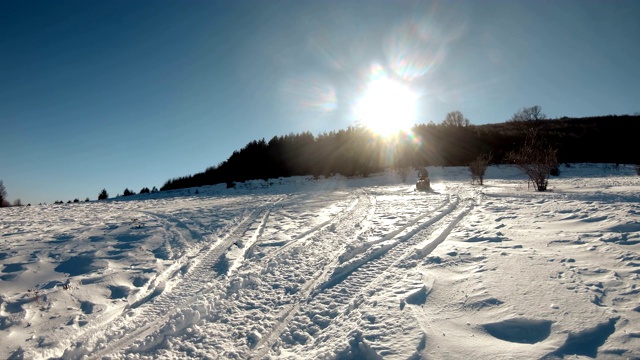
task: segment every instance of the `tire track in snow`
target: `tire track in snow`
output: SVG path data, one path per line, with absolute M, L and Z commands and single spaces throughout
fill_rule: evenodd
M 289 347 L 307 343 L 313 338 L 321 336 L 322 331 L 337 321 L 341 322 L 347 320 L 350 312 L 366 300 L 368 292 L 377 284 L 379 279 L 387 273 L 388 269 L 399 264 L 413 253 L 414 246 L 435 230 L 431 226 L 443 220 L 447 223 L 448 232 L 440 233 L 448 235 L 451 231 L 470 211 L 471 207 L 466 207 L 457 212 L 459 200 L 455 199 L 450 205 L 428 220 L 416 226 L 407 228 L 405 232 L 401 232 L 394 244 L 381 247 L 365 256 L 365 261 L 360 261 L 351 268 L 345 271 L 340 271 L 321 286 L 306 303 L 301 304 L 299 311 L 290 322 L 290 326 L 282 333 L 280 339 L 283 347 Z M 444 240 L 445 236 L 438 235 L 439 239 Z
M 308 287 L 299 281 L 304 278 L 310 289 L 317 283 L 319 265 L 315 256 L 301 256 L 302 261 L 295 263 L 295 270 L 288 265 L 277 262 L 276 268 L 263 269 L 261 261 L 247 261 L 227 277 L 223 275 L 224 282 L 206 296 L 197 295 L 191 304 L 185 303 L 177 314 L 168 319 L 160 334 L 148 332 L 137 336 L 127 348 L 108 354 L 114 358 L 121 358 L 132 355 L 156 356 L 155 347 L 166 338 L 174 347 L 185 343 L 189 344 L 206 342 L 210 353 L 216 353 L 222 358 L 226 357 L 245 358 L 255 343 L 249 340 L 253 328 L 245 328 L 247 311 L 251 311 L 253 321 L 257 323 L 260 316 L 261 333 L 277 325 L 274 315 L 284 308 L 288 308 L 292 302 L 297 302 L 300 293 Z M 338 251 L 334 244 L 347 242 L 346 236 L 352 236 L 354 232 L 345 233 L 340 236 L 335 235 L 338 227 L 328 226 L 315 233 L 306 245 L 300 243 L 283 256 L 298 256 L 301 252 L 310 255 L 316 252 L 328 253 L 337 259 Z M 370 204 L 361 197 L 351 196 L 343 207 L 349 211 L 339 211 L 342 215 L 340 223 L 360 228 L 363 217 L 355 214 L 363 214 L 360 204 L 367 210 Z M 184 330 L 196 322 L 204 335 L 214 332 L 219 336 L 200 338 L 191 331 Z M 299 206 L 298 201 L 288 202 L 293 206 Z M 257 226 L 257 232 L 264 228 Z M 287 289 L 296 289 L 289 293 Z M 258 284 L 251 282 L 257 279 Z
M 261 259 L 261 262 L 265 263 L 274 258 L 285 251 L 289 250 L 293 247 L 302 245 L 299 243 L 305 243 L 309 239 L 322 230 L 327 228 L 333 224 L 335 224 L 345 212 L 351 212 L 358 204 L 358 202 L 354 202 L 349 206 L 342 210 L 337 214 L 330 219 L 312 227 L 309 229 L 302 232 L 283 246 L 271 252 Z
M 272 348 L 282 341 L 283 336 L 288 337 L 292 340 L 297 334 L 300 338 L 300 332 L 289 329 L 290 336 L 284 332 L 290 327 L 292 322 L 298 324 L 302 321 L 309 324 L 311 318 L 304 309 L 317 298 L 319 294 L 327 291 L 325 285 L 332 281 L 333 276 L 329 276 L 329 272 L 337 268 L 339 261 L 338 257 L 332 262 L 324 266 L 319 272 L 323 272 L 315 276 L 315 281 L 305 284 L 305 288 L 297 302 L 282 310 L 277 317 L 279 324 L 265 336 L 261 340 L 256 346 L 251 358 L 259 359 L 267 355 Z M 450 205 L 439 214 L 435 216 L 423 223 L 415 225 L 431 213 L 419 215 L 405 225 L 383 236 L 385 238 L 396 236 L 400 237 L 399 241 L 412 236 L 417 231 L 415 228 L 421 229 L 426 225 L 430 225 L 451 212 L 457 203 L 456 201 L 452 209 Z M 374 215 L 375 208 L 366 211 L 366 215 L 365 228 L 358 230 L 358 235 L 367 231 L 367 227 L 371 225 L 371 220 Z M 447 203 L 432 211 L 436 212 L 440 211 Z M 285 342 L 294 342 L 290 341 L 285 340 Z M 388 252 L 390 248 L 385 249 Z M 373 260 L 370 257 L 368 261 Z
M 280 198 L 272 203 L 270 207 L 267 209 L 266 213 L 262 218 L 259 224 L 250 239 L 239 248 L 238 255 L 229 268 L 224 275 L 230 276 L 237 270 L 246 259 L 247 253 L 252 251 L 255 245 L 263 234 L 267 224 L 273 208 L 284 198 Z
M 371 251 L 358 259 L 350 261 L 335 270 L 332 278 L 320 286 L 316 293 L 318 293 L 329 287 L 333 286 L 338 283 L 367 262 L 371 261 L 385 254 L 391 249 L 409 239 L 418 232 L 434 224 L 453 211 L 457 206 L 458 201 L 457 197 L 452 203 L 448 197 L 446 202 L 438 208 L 432 211 L 438 215 L 433 216 L 423 223 L 418 223 L 431 214 L 427 213 L 418 216 L 405 225 L 384 235 L 380 240 L 370 242 L 367 246 L 367 250 L 372 248 L 376 245 L 381 244 L 378 248 Z M 443 210 L 448 202 L 450 204 Z M 394 236 L 399 238 L 394 240 Z
M 327 277 L 329 273 L 337 264 L 339 260 L 338 256 L 349 243 L 344 241 L 344 239 L 356 239 L 365 232 L 371 224 L 371 220 L 375 211 L 375 198 L 365 193 L 359 196 L 346 210 L 341 212 L 334 217 L 329 224 L 325 224 L 319 230 L 335 225 L 333 231 L 322 235 L 332 237 L 338 240 L 341 246 L 333 252 L 334 257 L 311 275 L 298 292 L 298 300 L 282 308 L 275 316 L 275 326 L 265 334 L 261 338 L 255 346 L 253 351 L 248 357 L 258 359 L 265 356 L 294 316 L 299 311 L 300 305 L 300 299 L 306 299 L 322 280 Z M 321 239 L 315 242 L 311 242 L 310 245 L 320 244 Z M 306 237 L 310 237 L 308 233 Z
M 474 208 L 475 204 L 471 201 L 449 224 L 442 228 L 438 235 L 431 239 L 426 242 L 417 245 L 414 253 L 411 257 L 415 259 L 423 258 L 433 252 L 437 246 L 441 244 L 450 234 L 460 221 Z
M 130 311 L 123 315 L 119 315 L 110 323 L 104 324 L 100 327 L 96 327 L 79 336 L 64 342 L 65 346 L 59 349 L 64 358 L 79 358 L 85 356 L 98 357 L 128 346 L 137 340 L 145 337 L 160 329 L 165 322 L 182 307 L 186 306 L 195 300 L 197 296 L 210 289 L 215 284 L 217 275 L 213 268 L 222 254 L 228 250 L 229 246 L 242 237 L 261 214 L 274 204 L 271 202 L 251 211 L 245 215 L 244 219 L 218 241 L 208 248 L 202 247 L 199 254 L 192 258 L 184 256 L 173 264 L 165 273 L 171 274 L 166 281 L 158 282 L 151 295 L 138 301 L 127 307 Z M 170 281 L 172 277 L 185 270 L 182 278 Z

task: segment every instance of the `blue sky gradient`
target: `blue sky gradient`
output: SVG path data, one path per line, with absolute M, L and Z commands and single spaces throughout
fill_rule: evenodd
M 0 174 L 11 200 L 20 198 L 24 204 L 88 198 L 95 199 L 103 187 L 113 196 L 127 187 L 137 192 L 143 187 L 161 186 L 169 178 L 192 174 L 219 163 L 252 140 L 306 131 L 316 134 L 354 125 L 351 109 L 362 92 L 374 64 L 421 95 L 418 123 L 440 122 L 449 111 L 460 110 L 474 124 L 502 122 L 523 106 L 540 105 L 549 117 L 574 117 L 640 113 L 640 20 L 640 1 L 632 1 L 248 1 L 10 1 L 0 1 Z

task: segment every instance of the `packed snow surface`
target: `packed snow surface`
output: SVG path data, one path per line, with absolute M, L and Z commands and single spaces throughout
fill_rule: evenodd
M 561 176 L 550 178 L 550 192 L 534 192 L 515 168 L 490 167 L 484 186 L 472 185 L 466 168 L 430 168 L 433 192 L 415 192 L 411 178 L 404 182 L 393 172 L 357 179 L 333 178 L 312 180 L 303 177 L 241 183 L 233 189 L 217 186 L 133 196 L 124 200 L 0 209 L 0 358 L 21 359 L 65 358 L 132 359 L 180 358 L 235 359 L 550 359 L 561 358 L 640 359 L 640 178 L 631 166 L 580 164 L 561 167 Z

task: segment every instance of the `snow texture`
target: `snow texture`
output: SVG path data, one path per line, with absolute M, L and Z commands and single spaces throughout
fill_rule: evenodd
M 231 190 L 222 185 L 132 196 L 125 199 L 76 204 L 6 208 L 0 212 L 0 358 L 127 359 L 185 358 L 235 359 L 554 359 L 565 358 L 640 359 L 640 179 L 631 167 L 575 163 L 550 180 L 550 191 L 541 194 L 528 189 L 526 179 L 511 167 L 490 167 L 483 186 L 472 185 L 466 168 L 429 168 L 434 191 L 418 192 L 391 172 L 360 179 L 332 178 L 315 180 L 302 177 L 241 183 Z

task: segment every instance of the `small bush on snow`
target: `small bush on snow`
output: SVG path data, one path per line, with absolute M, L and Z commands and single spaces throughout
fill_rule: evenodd
M 472 177 L 472 184 L 477 181 L 481 185 L 483 185 L 483 179 L 487 168 L 492 157 L 491 153 L 487 154 L 480 154 L 475 160 L 470 163 L 468 167 Z
M 528 133 L 522 146 L 518 149 L 507 154 L 507 160 L 512 163 L 528 176 L 530 181 L 534 183 L 537 191 L 547 191 L 548 179 L 554 169 L 558 169 L 557 154 L 557 149 L 549 144 L 547 141 L 534 130 Z

